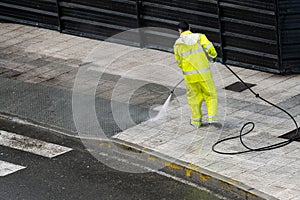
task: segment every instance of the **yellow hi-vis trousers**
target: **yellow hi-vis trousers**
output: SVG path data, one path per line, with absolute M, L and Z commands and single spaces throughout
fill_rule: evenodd
M 202 81 L 191 83 L 186 82 L 187 96 L 188 102 L 190 106 L 191 112 L 191 123 L 196 126 L 200 127 L 202 123 L 202 110 L 201 108 L 203 100 L 205 101 L 207 107 L 208 113 L 208 122 L 211 123 L 218 121 L 217 117 L 218 97 L 213 79 L 209 79 L 211 80 Z

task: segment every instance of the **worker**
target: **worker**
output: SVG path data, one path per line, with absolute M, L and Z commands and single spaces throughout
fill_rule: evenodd
M 207 119 L 209 124 L 214 124 L 218 122 L 217 116 L 218 98 L 215 85 L 210 67 L 210 63 L 207 55 L 213 59 L 213 60 L 217 57 L 217 53 L 213 45 L 207 38 L 204 34 L 198 33 L 192 33 L 190 30 L 190 26 L 186 21 L 181 21 L 178 25 L 178 31 L 180 34 L 180 38 L 177 39 L 174 45 L 174 54 L 178 65 L 181 69 L 183 73 L 186 86 L 188 103 L 189 103 L 191 111 L 191 118 L 190 123 L 197 128 L 200 128 L 202 124 L 202 112 L 201 108 L 203 100 L 205 101 L 207 107 L 208 113 Z

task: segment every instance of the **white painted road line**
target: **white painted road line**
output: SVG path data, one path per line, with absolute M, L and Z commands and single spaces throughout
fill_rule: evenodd
M 38 155 L 45 157 L 52 158 L 70 151 L 73 149 L 66 147 L 51 143 L 49 143 L 39 140 L 9 132 L 3 131 L 1 129 L 0 134 L 0 145 L 20 150 Z
M 15 172 L 26 168 L 26 167 L 18 165 L 3 161 L 0 160 L 0 177 L 1 177 L 11 174 Z

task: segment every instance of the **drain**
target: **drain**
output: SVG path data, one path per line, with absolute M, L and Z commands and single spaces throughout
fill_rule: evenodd
M 297 129 L 295 129 L 283 135 L 279 136 L 279 138 L 287 139 L 291 139 L 296 138 L 297 134 L 296 136 L 297 131 Z M 300 142 L 300 138 L 298 134 L 298 138 L 293 141 L 296 141 Z M 300 127 L 298 130 L 299 130 L 299 134 L 300 132 Z
M 230 85 L 225 87 L 225 88 L 223 89 L 232 91 L 237 92 L 241 92 L 247 89 L 247 87 L 241 82 L 236 82 Z M 251 87 L 256 86 L 256 84 L 246 83 L 248 87 L 249 85 L 250 89 Z

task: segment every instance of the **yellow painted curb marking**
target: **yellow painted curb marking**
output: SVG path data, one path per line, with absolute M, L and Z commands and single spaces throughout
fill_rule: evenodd
M 200 167 L 192 164 L 188 164 L 187 167 L 186 172 L 186 176 L 189 177 L 191 176 L 191 172 L 195 170 L 196 170 L 196 171 L 200 169 Z
M 0 119 L 5 120 L 7 120 L 7 118 L 0 116 Z
M 140 150 L 144 151 L 148 148 L 144 147 Z
M 192 164 L 188 164 L 187 167 L 188 168 L 195 170 L 199 170 L 200 168 L 200 167 Z
M 188 177 L 192 176 L 191 175 L 192 170 L 190 169 L 186 169 L 186 176 Z
M 228 190 L 226 191 L 231 191 L 231 185 L 228 183 L 221 182 L 223 183 L 220 184 L 224 185 L 222 186 Z
M 150 156 L 149 155 L 148 160 L 152 161 L 156 161 L 158 159 L 154 158 L 156 157 Z
M 165 162 L 165 166 L 171 168 L 172 169 L 181 170 L 185 169 L 183 167 L 172 163 L 167 162 L 166 164 Z
M 209 181 L 211 177 L 207 175 L 201 174 L 199 174 L 199 178 L 204 182 L 205 182 Z
M 100 147 L 104 147 L 111 148 L 111 144 L 106 142 L 100 142 L 99 145 Z

